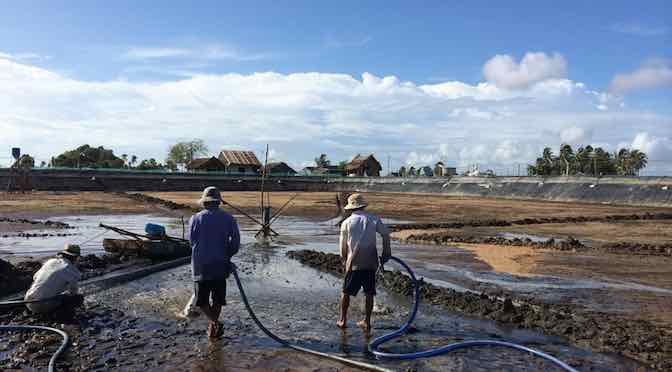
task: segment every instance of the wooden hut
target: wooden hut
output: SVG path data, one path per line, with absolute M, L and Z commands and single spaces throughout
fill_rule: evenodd
M 266 174 L 291 175 L 295 175 L 297 172 L 292 168 L 284 162 L 271 162 L 273 163 L 268 163 L 266 167 Z
M 187 170 L 192 171 L 217 171 L 222 172 L 226 171 L 226 166 L 216 157 L 211 157 L 209 158 L 200 158 L 194 159 L 186 165 Z
M 376 160 L 373 154 L 367 156 L 363 156 L 358 154 L 358 155 L 354 157 L 350 163 L 346 164 L 344 168 L 346 175 L 363 176 L 378 177 L 382 168 L 381 164 Z
M 250 151 L 226 150 L 222 150 L 219 155 L 219 159 L 225 166 L 227 172 L 236 173 L 257 173 L 262 167 L 254 152 Z

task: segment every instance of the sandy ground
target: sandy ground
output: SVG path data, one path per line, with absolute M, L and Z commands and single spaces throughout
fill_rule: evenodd
M 455 247 L 474 253 L 479 260 L 489 265 L 491 270 L 508 273 L 513 275 L 526 276 L 535 275 L 538 263 L 545 252 L 540 250 L 528 247 L 512 246 L 502 250 L 502 246 L 483 244 L 456 244 Z
M 661 221 L 632 221 L 610 222 L 589 222 L 578 224 L 552 224 L 524 225 L 501 227 L 472 227 L 460 229 L 411 229 L 394 232 L 393 237 L 400 239 L 405 239 L 414 234 L 446 233 L 455 236 L 472 236 L 476 237 L 487 236 L 495 236 L 507 233 L 524 234 L 546 239 L 552 238 L 563 239 L 571 236 L 580 240 L 585 240 L 596 246 L 609 242 L 624 242 L 658 244 L 669 243 L 672 236 L 672 221 L 663 220 Z
M 528 217 L 594 216 L 614 214 L 629 214 L 662 211 L 672 211 L 672 207 L 668 209 L 644 207 L 612 206 L 597 204 L 587 204 L 478 198 L 467 198 L 422 194 L 376 193 L 365 193 L 370 211 L 385 217 L 418 222 L 434 222 L 467 221 L 481 219 L 516 219 Z M 336 212 L 335 201 L 336 193 L 300 193 L 287 211 L 287 215 L 319 215 L 325 217 L 333 216 Z M 239 207 L 247 209 L 256 209 L 259 205 L 259 192 L 236 192 L 223 194 L 224 199 Z M 201 193 L 177 192 L 159 192 L 147 194 L 181 203 L 195 205 Z M 278 208 L 294 194 L 289 192 L 275 192 L 270 194 L 272 207 Z
M 0 192 L 0 216 L 9 217 L 36 218 L 36 219 L 76 213 L 87 214 L 99 214 L 145 213 L 156 208 L 141 204 L 132 200 L 112 193 L 94 192 L 33 192 L 24 194 Z

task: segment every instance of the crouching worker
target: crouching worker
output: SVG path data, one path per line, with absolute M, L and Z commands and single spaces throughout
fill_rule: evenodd
M 364 211 L 367 205 L 361 194 L 352 194 L 348 199 L 348 204 L 343 208 L 353 212 L 341 225 L 340 242 L 340 254 L 344 267 L 345 275 L 340 304 L 340 318 L 337 323 L 338 327 L 343 328 L 347 327 L 347 314 L 350 302 L 350 296 L 356 296 L 362 287 L 365 297 L 365 319 L 357 323 L 365 332 L 369 332 L 371 328 L 371 319 L 376 291 L 375 277 L 378 266 L 378 257 L 376 245 L 376 232 L 382 236 L 383 242 L 382 263 L 386 262 L 391 255 L 389 230 L 378 217 Z
M 25 300 L 30 302 L 26 304 L 29 310 L 35 313 L 44 313 L 51 312 L 58 309 L 71 310 L 83 303 L 83 297 L 78 294 L 78 282 L 81 277 L 81 273 L 75 265 L 80 255 L 80 247 L 77 245 L 67 244 L 63 250 L 57 254 L 57 257 L 47 260 L 35 274 L 33 278 L 33 282 L 25 296 Z
M 218 338 L 222 336 L 224 326 L 218 321 L 222 308 L 226 303 L 226 280 L 232 271 L 231 257 L 238 252 L 240 245 L 240 232 L 235 218 L 219 208 L 221 200 L 220 193 L 216 187 L 206 187 L 199 202 L 204 209 L 191 217 L 189 226 L 192 251 L 192 270 L 195 292 L 196 305 L 209 320 L 207 333 L 210 338 Z

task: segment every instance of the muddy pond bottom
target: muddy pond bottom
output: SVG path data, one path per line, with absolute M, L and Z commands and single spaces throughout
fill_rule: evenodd
M 369 341 L 354 324 L 362 315 L 362 296 L 353 299 L 349 316 L 349 328 L 343 332 L 334 325 L 338 315 L 338 302 L 341 289 L 341 279 L 302 265 L 285 257 L 285 251 L 295 249 L 317 249 L 326 242 L 290 239 L 270 244 L 254 243 L 250 234 L 244 234 L 244 244 L 238 256 L 234 258 L 245 290 L 253 308 L 262 323 L 279 336 L 301 346 L 346 357 L 396 370 L 440 371 L 451 370 L 459 371 L 514 370 L 521 371 L 554 370 L 554 366 L 540 359 L 508 349 L 491 347 L 465 350 L 433 358 L 399 362 L 373 359 L 365 350 Z M 146 324 L 182 324 L 178 331 L 188 335 L 195 351 L 192 357 L 175 357 L 174 370 L 230 371 L 242 368 L 232 349 L 249 353 L 290 353 L 263 334 L 252 322 L 242 302 L 233 278 L 228 279 L 227 303 L 220 318 L 225 328 L 225 338 L 212 344 L 205 337 L 206 319 L 201 317 L 185 322 L 175 316 L 185 305 L 194 290 L 189 266 L 183 266 L 95 294 L 87 298 L 88 302 L 109 305 L 146 320 Z M 383 350 L 394 352 L 414 352 L 463 340 L 484 339 L 503 340 L 523 344 L 556 356 L 582 370 L 607 371 L 632 370 L 641 365 L 630 360 L 610 355 L 596 353 L 569 346 L 562 339 L 547 336 L 531 331 L 504 327 L 492 322 L 456 316 L 429 305 L 422 305 L 412 333 L 383 346 Z M 377 337 L 398 328 L 406 318 L 411 305 L 407 298 L 391 294 L 379 288 L 374 313 L 372 337 Z M 285 358 L 276 365 L 267 365 L 267 370 L 313 370 L 318 367 L 306 369 L 304 357 L 297 354 L 296 358 Z M 288 230 L 293 223 L 300 231 L 308 227 L 303 222 L 286 220 L 277 228 Z M 313 232 L 330 231 L 327 227 L 313 225 Z

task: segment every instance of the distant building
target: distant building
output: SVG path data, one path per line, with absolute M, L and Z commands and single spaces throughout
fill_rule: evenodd
M 457 175 L 457 169 L 454 167 L 446 167 L 444 163 L 440 161 L 435 164 L 434 169 L 434 176 L 437 177 L 448 177 L 452 176 Z
M 226 166 L 216 157 L 211 157 L 209 158 L 198 158 L 194 159 L 186 165 L 187 170 L 192 171 L 217 171 L 222 172 L 226 171 Z
M 428 166 L 424 166 L 418 169 L 418 176 L 427 177 L 432 177 L 434 174 L 432 168 Z
M 330 176 L 343 176 L 344 174 L 342 170 L 338 166 L 334 166 L 330 165 L 330 166 L 319 167 L 313 166 L 309 166 L 302 169 L 301 173 L 305 175 Z
M 443 177 L 444 175 L 444 170 L 445 164 L 442 162 L 440 161 L 435 164 L 433 172 L 435 177 Z
M 376 160 L 372 153 L 367 156 L 363 156 L 358 154 L 358 155 L 354 157 L 350 163 L 346 164 L 344 168 L 346 175 L 363 176 L 378 177 L 382 168 L 381 164 Z
M 225 165 L 227 172 L 234 173 L 252 173 L 256 174 L 262 167 L 254 152 L 250 151 L 226 150 L 222 150 L 219 155 L 218 159 Z
M 266 173 L 271 175 L 275 174 L 282 175 L 295 175 L 297 172 L 292 168 L 284 162 L 274 162 L 272 163 L 268 163 L 266 167 Z

